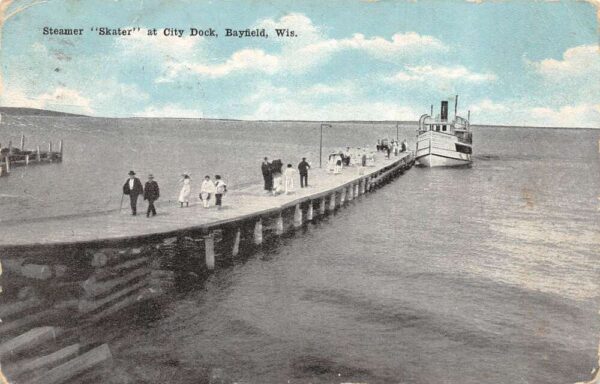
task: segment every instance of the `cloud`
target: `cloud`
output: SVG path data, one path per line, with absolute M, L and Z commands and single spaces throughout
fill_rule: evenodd
M 395 103 L 385 102 L 380 102 L 358 101 L 321 104 L 309 104 L 295 100 L 272 101 L 267 100 L 260 103 L 255 112 L 243 118 L 255 120 L 267 119 L 282 120 L 304 119 L 317 121 L 327 120 L 414 120 L 418 114 L 412 108 Z
M 92 103 L 90 99 L 84 96 L 77 90 L 65 87 L 56 87 L 51 91 L 29 97 L 22 89 L 16 87 L 11 87 L 2 94 L 2 105 L 8 106 L 56 110 L 68 112 L 93 115 L 95 111 L 91 106 Z
M 488 99 L 484 99 L 471 104 L 467 107 L 472 112 L 475 123 L 482 124 L 517 125 L 558 127 L 573 127 L 600 128 L 600 103 L 582 103 L 565 105 L 552 108 L 515 100 L 499 102 Z
M 531 117 L 540 124 L 546 126 L 581 127 L 600 128 L 600 104 L 586 103 L 582 104 L 561 106 L 557 109 L 553 109 L 545 107 L 531 108 Z
M 181 64 L 171 63 L 169 66 L 169 71 L 166 78 L 160 78 L 159 82 L 166 81 L 175 77 L 179 73 L 185 71 L 196 74 L 203 75 L 210 77 L 222 77 L 237 71 L 255 71 L 269 73 L 273 73 L 279 69 L 279 58 L 275 56 L 267 54 L 262 50 L 258 49 L 244 49 L 234 53 L 230 58 L 223 63 L 214 65 L 190 63 L 179 63 Z
M 596 78 L 600 78 L 600 52 L 598 46 L 594 45 L 583 45 L 570 48 L 564 52 L 561 60 L 551 59 L 545 59 L 538 62 L 530 62 L 529 64 L 533 66 L 536 71 L 547 79 L 554 80 L 562 80 L 566 78 L 580 77 L 585 76 L 592 75 Z
M 461 65 L 451 66 L 439 66 L 426 65 L 422 66 L 406 66 L 404 71 L 401 71 L 392 76 L 387 78 L 387 81 L 399 83 L 414 82 L 433 82 L 442 80 L 455 81 L 460 81 L 472 83 L 478 83 L 491 82 L 497 80 L 497 76 L 492 73 L 482 73 L 474 72 Z
M 167 63 L 168 71 L 166 76 L 159 78 L 156 82 L 166 82 L 183 72 L 187 72 L 214 78 L 223 77 L 241 71 L 250 71 L 268 74 L 281 73 L 302 73 L 324 62 L 333 54 L 348 51 L 362 52 L 375 57 L 388 59 L 398 56 L 414 55 L 426 52 L 445 51 L 446 47 L 441 41 L 431 36 L 421 35 L 415 32 L 396 33 L 389 39 L 378 36 L 370 37 L 357 33 L 348 38 L 336 39 L 326 38 L 322 30 L 313 24 L 311 20 L 303 14 L 291 13 L 276 20 L 272 19 L 262 19 L 253 28 L 265 28 L 271 39 L 280 45 L 280 51 L 275 53 L 268 53 L 261 49 L 244 48 L 234 53 L 222 63 L 209 63 L 206 59 L 200 60 L 186 60 L 178 64 Z M 289 29 L 297 33 L 297 37 L 276 37 L 275 28 Z
M 177 104 L 166 104 L 164 105 L 152 105 L 146 108 L 142 111 L 134 114 L 134 116 L 139 117 L 152 117 L 156 118 L 160 117 L 165 118 L 202 118 L 203 114 L 201 110 L 191 109 L 183 107 Z

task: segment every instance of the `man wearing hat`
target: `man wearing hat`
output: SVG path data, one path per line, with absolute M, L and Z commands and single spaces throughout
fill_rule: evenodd
M 154 217 L 156 214 L 154 203 L 159 197 L 159 187 L 152 174 L 149 174 L 148 179 L 145 185 L 144 192 L 144 200 L 148 200 L 147 218 L 151 212 Z
M 135 175 L 135 171 L 129 171 L 129 179 L 125 183 L 123 187 L 123 195 L 129 195 L 131 205 L 132 215 L 136 215 L 137 211 L 137 200 L 139 195 L 143 194 L 143 188 L 141 182 Z

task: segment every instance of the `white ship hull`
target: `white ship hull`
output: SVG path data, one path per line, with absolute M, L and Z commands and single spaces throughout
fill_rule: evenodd
M 463 166 L 471 163 L 471 145 L 460 141 L 457 137 L 452 134 L 434 131 L 422 132 L 418 137 L 415 158 L 419 164 L 427 167 L 450 166 Z

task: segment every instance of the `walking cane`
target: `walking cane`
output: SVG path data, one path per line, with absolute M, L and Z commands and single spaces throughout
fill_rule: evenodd
M 122 209 L 122 207 L 125 193 L 124 195 L 123 193 L 121 198 L 120 205 L 119 213 L 121 213 Z

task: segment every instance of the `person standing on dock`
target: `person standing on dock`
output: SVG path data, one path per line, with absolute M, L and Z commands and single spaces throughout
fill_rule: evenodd
M 215 175 L 215 185 L 216 191 L 215 195 L 216 203 L 215 202 L 216 208 L 220 210 L 222 205 L 222 198 L 223 194 L 227 192 L 227 188 L 226 183 L 222 180 L 220 175 Z
M 201 185 L 200 193 L 199 196 L 203 203 L 203 207 L 205 208 L 209 208 L 209 204 L 211 196 L 216 193 L 216 189 L 214 184 L 211 179 L 210 181 L 210 176 L 207 175 L 203 181 Z
M 180 202 L 180 206 L 182 209 L 185 202 L 187 208 L 188 206 L 189 208 L 189 199 L 191 192 L 191 181 L 190 177 L 186 172 L 185 174 L 184 172 L 182 181 L 183 185 L 179 195 L 178 201 Z
M 129 195 L 130 199 L 130 203 L 132 212 L 132 216 L 137 214 L 137 203 L 138 197 L 144 193 L 143 187 L 139 178 L 135 177 L 135 173 L 132 169 L 128 174 L 129 178 L 125 183 L 123 187 L 123 195 Z
M 156 216 L 156 211 L 154 203 L 159 197 L 160 193 L 159 192 L 159 187 L 152 174 L 149 174 L 148 179 L 145 185 L 144 192 L 144 200 L 148 200 L 147 218 L 152 212 L 152 216 Z
M 300 184 L 301 188 L 308 187 L 308 169 L 311 169 L 310 164 L 305 160 L 307 159 L 303 157 L 301 162 L 298 164 L 298 168 L 300 176 Z
M 292 166 L 292 164 L 287 164 L 287 167 L 284 172 L 284 183 L 285 193 L 288 194 L 294 191 L 294 180 L 296 171 L 295 170 Z
M 273 171 L 271 165 L 272 164 L 268 162 L 268 157 L 265 157 L 262 164 L 261 165 L 261 169 L 264 181 L 264 189 L 269 193 L 272 191 L 273 187 Z

